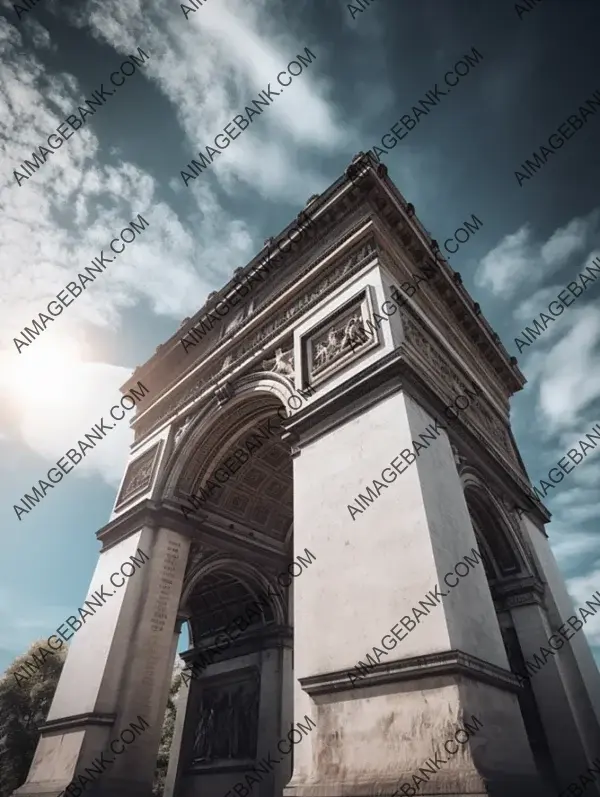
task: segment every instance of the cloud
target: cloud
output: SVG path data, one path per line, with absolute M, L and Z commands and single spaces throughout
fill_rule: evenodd
M 343 148 L 360 149 L 358 138 L 347 130 L 330 99 L 333 90 L 330 81 L 321 75 L 318 64 L 324 50 L 315 43 L 301 41 L 291 35 L 283 13 L 278 18 L 271 4 L 229 0 L 205 5 L 186 21 L 178 5 L 166 6 L 158 0 L 150 0 L 142 9 L 139 3 L 116 0 L 91 0 L 82 8 L 70 13 L 75 24 L 91 29 L 96 37 L 123 53 L 135 52 L 139 45 L 153 55 L 146 69 L 147 76 L 171 102 L 190 145 L 189 163 L 238 113 L 270 83 L 273 90 L 281 90 L 275 79 L 299 53 L 306 58 L 306 46 L 316 57 L 273 102 L 211 165 L 211 171 L 229 193 L 234 193 L 241 183 L 271 200 L 280 199 L 289 202 L 304 201 L 327 185 L 322 175 L 302 162 L 301 155 L 332 154 Z
M 534 357 L 527 359 L 524 369 L 532 387 L 537 387 L 538 394 L 537 405 L 540 414 L 538 425 L 544 428 L 546 437 L 564 430 L 583 434 L 595 421 L 588 422 L 585 412 L 600 394 L 600 356 L 597 349 L 600 339 L 600 313 L 591 305 L 571 309 L 562 321 L 562 337 L 552 345 L 549 337 L 536 340 L 532 345 L 537 347 Z
M 570 260 L 583 253 L 586 248 L 592 249 L 585 262 L 591 261 L 598 253 L 598 246 L 600 242 L 600 231 L 598 223 L 600 219 L 600 209 L 594 209 L 585 217 L 572 219 L 565 226 L 555 230 L 544 244 L 535 243 L 530 225 L 525 224 L 519 230 L 504 237 L 497 246 L 485 255 L 475 275 L 476 284 L 503 298 L 511 298 L 524 286 L 533 287 L 540 284 Z M 524 308 L 518 311 L 519 318 L 524 312 Z M 533 315 L 546 308 L 542 306 Z
M 485 255 L 475 277 L 475 281 L 478 286 L 487 288 L 497 295 L 507 297 L 514 294 L 532 260 L 533 247 L 530 241 L 531 231 L 526 224 L 515 233 L 507 235 L 493 250 Z
M 585 604 L 600 588 L 600 567 L 588 572 L 589 573 L 568 579 L 567 586 L 576 608 L 582 606 L 586 608 Z M 590 644 L 594 646 L 600 646 L 600 613 L 596 613 L 593 617 L 588 618 L 584 626 L 584 630 Z

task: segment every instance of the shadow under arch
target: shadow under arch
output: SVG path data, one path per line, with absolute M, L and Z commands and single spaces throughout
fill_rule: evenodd
M 191 423 L 182 440 L 172 454 L 158 485 L 160 498 L 175 500 L 193 493 L 212 473 L 223 451 L 231 447 L 246 433 L 271 416 L 277 415 L 281 421 L 290 413 L 289 399 L 297 395 L 287 379 L 279 374 L 259 372 L 241 378 L 230 385 L 231 396 L 222 407 L 213 403 L 197 411 L 198 417 Z
M 518 675 L 526 675 L 520 681 L 522 688 L 517 697 L 526 733 L 540 777 L 544 783 L 548 793 L 556 793 L 558 783 L 547 737 L 536 697 L 527 676 L 524 652 L 516 630 L 513 605 L 510 601 L 511 593 L 518 594 L 523 585 L 530 589 L 537 582 L 538 594 L 543 594 L 543 587 L 533 557 L 508 516 L 505 507 L 498 501 L 475 468 L 468 465 L 460 468 L 459 472 L 470 517 L 482 557 L 490 591 L 495 607 L 498 626 L 504 647 L 510 671 Z
M 463 468 L 460 475 L 466 502 L 474 529 L 480 548 L 488 580 L 493 583 L 507 577 L 516 576 L 525 572 L 531 572 L 531 561 L 516 534 L 504 508 L 485 483 L 480 475 L 474 468 L 468 466 Z
M 214 553 L 199 563 L 186 575 L 179 610 L 180 615 L 187 618 L 190 638 L 190 647 L 196 645 L 200 637 L 204 635 L 195 628 L 193 618 L 196 613 L 192 602 L 195 594 L 200 586 L 207 583 L 215 575 L 227 577 L 241 584 L 240 599 L 243 593 L 259 605 L 264 605 L 259 602 L 260 593 L 269 595 L 269 612 L 263 615 L 264 623 L 271 621 L 279 625 L 286 624 L 286 608 L 277 588 L 273 581 L 253 565 L 230 556 Z M 243 610 L 243 600 L 240 605 L 232 608 L 234 612 Z M 211 588 L 214 594 L 218 596 L 218 589 Z

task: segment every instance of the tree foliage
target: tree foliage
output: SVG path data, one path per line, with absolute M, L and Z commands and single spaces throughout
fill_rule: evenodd
M 66 648 L 61 649 L 41 663 L 36 671 L 24 675 L 21 669 L 46 642 L 41 640 L 32 644 L 26 653 L 16 658 L 0 679 L 0 797 L 9 797 L 25 780 L 34 755 L 39 735 L 38 727 L 45 722 L 65 660 Z
M 181 673 L 175 671 L 169 692 L 169 696 L 162 729 L 161 738 L 153 787 L 153 797 L 162 797 L 163 793 L 168 766 L 170 750 L 173 737 L 176 713 L 175 701 L 181 684 Z

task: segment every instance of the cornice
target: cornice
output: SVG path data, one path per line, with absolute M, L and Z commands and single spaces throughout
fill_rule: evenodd
M 89 712 L 76 715 L 72 715 L 53 720 L 48 720 L 43 724 L 38 727 L 38 730 L 47 734 L 51 732 L 62 732 L 79 728 L 83 728 L 91 725 L 102 726 L 112 726 L 116 719 L 117 715 L 112 713 L 96 712 Z
M 282 253 L 282 259 L 271 279 L 280 286 L 274 292 L 268 295 L 269 303 L 273 303 L 298 277 L 298 272 L 308 263 L 308 272 L 316 264 L 329 256 L 343 239 L 338 239 L 329 247 L 316 253 L 315 249 L 351 212 L 359 207 L 363 197 L 374 184 L 375 171 L 361 178 L 359 185 L 348 186 L 345 176 L 341 177 L 317 199 L 310 203 L 310 215 L 304 210 L 275 238 L 269 240 L 271 244 L 282 239 L 302 219 L 304 224 L 309 217 L 313 224 L 313 234 L 296 239 L 297 247 L 290 247 L 287 253 Z M 181 337 L 194 326 L 209 309 L 208 304 L 212 308 L 233 289 L 234 285 L 254 271 L 263 257 L 264 248 L 243 268 L 237 269 L 227 285 L 218 292 L 213 292 L 209 301 L 166 342 L 158 346 L 153 356 L 142 366 L 138 366 L 122 389 L 124 392 L 136 380 L 144 377 L 148 371 L 167 364 L 180 346 Z M 168 387 L 172 387 L 181 378 L 187 375 L 197 363 L 243 332 L 265 308 L 264 300 L 243 322 L 239 328 L 220 339 L 210 335 L 205 342 L 196 347 L 195 354 L 184 359 L 185 366 L 174 380 L 170 381 Z
M 371 671 L 357 680 L 357 686 L 352 685 L 348 677 L 350 670 L 329 672 L 298 679 L 302 689 L 312 697 L 320 695 L 390 684 L 395 684 L 427 678 L 438 677 L 452 678 L 463 677 L 482 682 L 506 691 L 519 692 L 522 688 L 518 679 L 510 671 L 454 648 L 454 650 L 430 654 L 374 665 Z
M 164 502 L 158 503 L 147 499 L 137 504 L 109 522 L 95 533 L 97 537 L 102 543 L 101 553 L 135 533 L 143 528 L 157 529 L 165 527 L 191 538 L 195 537 L 194 530 L 185 519 L 183 512 Z M 195 517 L 198 522 L 207 515 L 196 512 Z
M 264 358 L 264 351 L 275 338 L 285 333 L 286 329 L 296 323 L 302 313 L 317 305 L 327 295 L 364 266 L 369 259 L 377 256 L 377 248 L 369 223 L 363 219 L 336 241 L 318 260 L 311 263 L 301 272 L 295 275 L 293 286 L 287 284 L 257 316 L 248 321 L 248 325 L 237 330 L 233 338 L 217 348 L 206 362 L 197 364 L 195 370 L 187 374 L 176 387 L 158 396 L 152 405 L 132 422 L 137 434 L 148 436 L 155 432 L 159 424 L 184 408 L 193 401 L 199 401 L 212 395 L 215 387 L 225 374 L 218 369 L 227 358 L 231 358 L 228 367 L 232 367 L 243 358 L 247 359 L 246 368 L 250 368 L 252 358 Z M 362 231 L 362 236 L 352 243 L 351 251 L 341 255 L 339 259 L 332 257 L 354 236 Z M 313 285 L 308 284 L 302 289 L 294 290 L 295 285 L 312 272 L 318 273 Z M 274 310 L 273 305 L 293 290 L 288 300 Z M 319 266 L 328 258 L 332 259 L 319 273 Z

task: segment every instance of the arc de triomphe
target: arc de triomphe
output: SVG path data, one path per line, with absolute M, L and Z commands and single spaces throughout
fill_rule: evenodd
M 151 393 L 134 420 L 135 439 L 112 516 L 98 534 L 102 547 L 89 592 L 140 548 L 150 559 L 75 636 L 27 779 L 17 795 L 56 796 L 103 755 L 112 761 L 84 792 L 102 797 L 149 797 L 180 628 L 187 621 L 191 645 L 184 657 L 194 675 L 181 688 L 165 794 L 169 797 L 360 797 L 379 794 L 542 796 L 564 789 L 600 752 L 600 678 L 583 633 L 575 635 L 527 681 L 514 675 L 575 612 L 543 529 L 549 513 L 530 497 L 530 483 L 511 432 L 508 403 L 525 379 L 386 171 L 357 156 L 340 179 L 309 202 L 298 218 L 243 269 L 141 367 L 122 390 L 141 380 Z M 149 725 L 119 756 L 108 745 L 140 715 Z M 481 726 L 466 741 L 439 749 L 475 717 Z M 461 410 L 443 424 L 451 404 Z M 464 564 L 479 551 L 482 563 Z M 585 794 L 600 794 L 595 784 Z

